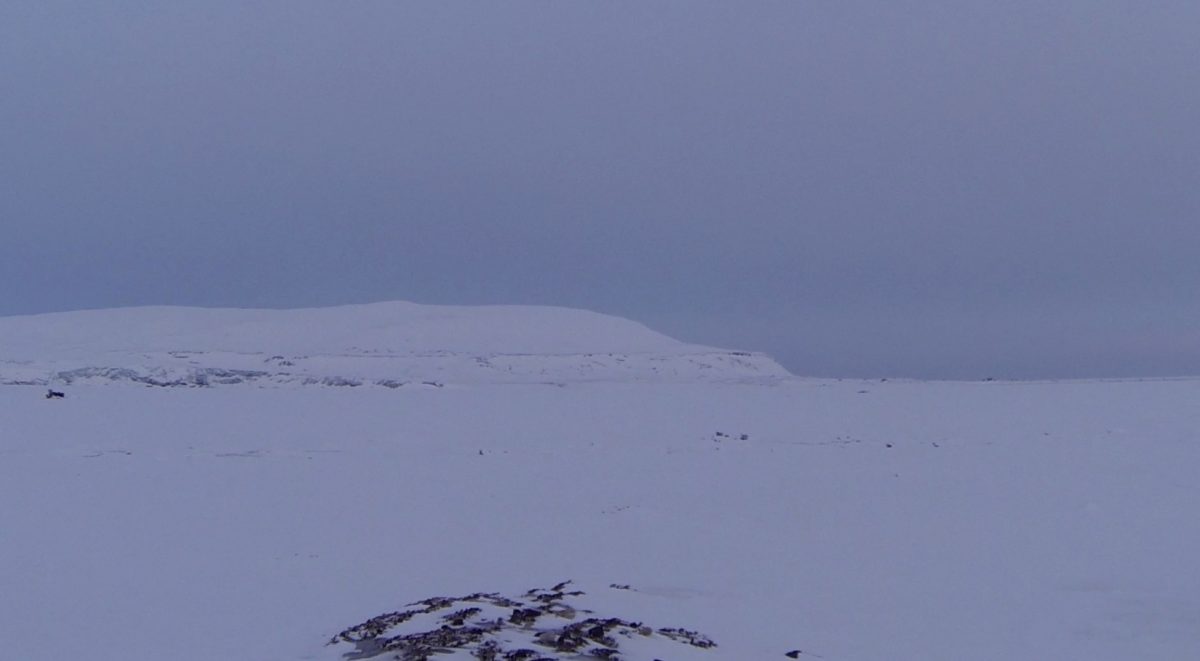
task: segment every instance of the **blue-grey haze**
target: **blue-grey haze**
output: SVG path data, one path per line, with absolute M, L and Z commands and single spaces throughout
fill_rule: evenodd
M 1200 129 L 1200 4 L 1193 1 L 1019 0 L 493 2 L 111 1 L 10 0 L 0 8 L 0 315 L 143 304 L 291 307 L 396 299 L 453 304 L 506 303 L 566 305 L 628 316 L 684 340 L 770 352 L 797 374 L 953 378 L 1200 374 Z

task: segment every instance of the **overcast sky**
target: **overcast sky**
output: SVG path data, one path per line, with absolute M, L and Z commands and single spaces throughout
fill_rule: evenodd
M 800 375 L 944 378 L 1200 375 L 1200 3 L 1193 1 L 904 1 L 350 2 L 66 2 L 15 0 L 0 5 L 0 315 L 149 304 L 255 307 L 316 306 L 395 299 L 448 304 L 511 303 L 573 306 L 626 316 L 687 341 L 766 351 Z

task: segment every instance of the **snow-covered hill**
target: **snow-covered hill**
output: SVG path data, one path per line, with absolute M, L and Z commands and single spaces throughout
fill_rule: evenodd
M 258 310 L 157 307 L 113 309 L 0 318 L 0 383 L 56 386 L 82 383 L 129 382 L 161 386 L 205 386 L 244 383 L 347 386 L 432 387 L 450 383 L 618 381 L 677 381 L 781 378 L 788 373 L 764 355 L 684 344 L 629 320 L 581 310 L 526 306 L 454 307 L 391 302 L 317 309 Z

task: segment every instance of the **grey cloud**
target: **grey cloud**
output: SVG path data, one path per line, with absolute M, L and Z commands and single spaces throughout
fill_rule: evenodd
M 317 305 L 396 298 L 438 303 L 538 303 L 591 308 L 636 318 L 688 340 L 770 351 L 798 373 L 972 378 L 1179 374 L 1200 372 L 1200 352 L 1195 351 L 1200 139 L 1193 122 L 1200 89 L 1199 7 L 1187 2 L 902 2 L 328 3 L 286 2 L 172 4 L 9 3 L 0 12 L 0 223 L 0 274 L 8 284 L 0 314 L 155 303 L 262 306 Z

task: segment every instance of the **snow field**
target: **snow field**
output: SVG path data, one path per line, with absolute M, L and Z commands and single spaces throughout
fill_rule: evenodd
M 586 594 L 575 604 L 605 615 L 700 631 L 718 643 L 713 650 L 684 649 L 665 658 L 776 659 L 791 649 L 831 661 L 1194 658 L 1200 649 L 1200 522 L 1195 516 L 1200 380 L 1042 384 L 876 383 L 791 379 L 771 385 L 724 383 L 571 383 L 564 385 L 454 385 L 436 389 L 70 387 L 65 400 L 44 400 L 36 387 L 0 387 L 0 629 L 4 658 L 59 661 L 125 659 L 340 659 L 351 647 L 325 644 L 344 628 L 426 597 L 489 592 L 516 594 L 571 578 Z

